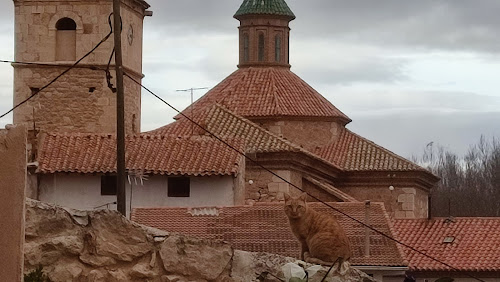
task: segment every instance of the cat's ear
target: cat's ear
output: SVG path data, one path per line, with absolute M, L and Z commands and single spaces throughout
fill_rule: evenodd
M 285 201 L 289 201 L 291 198 L 289 194 L 288 193 L 284 193 L 284 197 Z
M 302 193 L 299 197 L 300 200 L 305 201 L 306 201 L 308 195 L 305 191 L 304 193 Z

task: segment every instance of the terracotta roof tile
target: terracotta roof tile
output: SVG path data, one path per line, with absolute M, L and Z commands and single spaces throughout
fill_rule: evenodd
M 127 136 L 126 141 L 126 166 L 128 170 L 139 171 L 146 173 L 176 175 L 226 175 L 237 174 L 238 166 L 242 164 L 243 158 L 233 150 L 216 140 L 208 137 L 187 137 L 143 135 L 137 136 Z M 104 173 L 116 171 L 116 139 L 114 135 L 92 134 L 46 134 L 41 143 L 38 160 L 39 164 L 38 171 L 42 173 L 66 172 L 87 173 L 99 172 Z M 239 150 L 244 150 L 244 141 L 240 139 L 228 139 L 227 141 Z
M 246 145 L 245 152 L 250 153 L 277 152 L 300 152 L 322 162 L 325 162 L 334 167 L 340 169 L 337 165 L 312 153 L 277 135 L 265 129 L 251 121 L 245 118 L 240 116 L 218 104 L 215 104 L 203 111 L 198 111 L 190 118 L 221 139 L 230 138 L 240 138 L 245 140 Z M 170 124 L 152 131 L 148 134 L 171 134 L 180 136 L 184 135 L 197 134 L 211 136 L 196 125 L 193 131 L 192 122 L 182 116 L 181 118 Z
M 299 243 L 291 232 L 287 218 L 283 210 L 283 204 L 277 203 L 258 204 L 251 206 L 222 207 L 216 208 L 218 215 L 209 215 L 193 216 L 195 208 L 137 208 L 133 210 L 132 219 L 139 223 L 171 232 L 181 233 L 207 239 L 222 239 L 232 243 L 235 248 L 253 252 L 267 252 L 294 257 L 298 257 L 300 249 Z M 349 238 L 353 251 L 352 264 L 357 265 L 386 266 L 406 266 L 403 254 L 393 241 L 378 234 L 371 233 L 371 256 L 365 257 L 363 253 L 364 249 L 364 238 L 365 230 L 361 225 L 339 214 L 323 204 L 315 203 L 310 203 L 311 207 L 320 212 L 329 213 L 335 216 L 344 228 Z M 389 218 L 382 203 L 372 203 L 371 220 L 374 227 L 389 235 L 393 233 Z M 330 203 L 335 207 L 360 220 L 364 220 L 364 203 Z
M 349 130 L 344 128 L 341 132 L 338 140 L 330 145 L 317 149 L 315 153 L 319 156 L 333 163 L 338 165 L 342 168 L 349 171 L 382 171 L 386 170 L 397 171 L 428 171 L 423 168 L 413 163 L 378 145 L 373 142 L 354 133 Z
M 287 68 L 267 67 L 248 67 L 239 69 L 233 73 L 208 92 L 191 106 L 184 110 L 183 113 L 189 114 L 193 106 L 195 111 L 204 109 L 216 103 L 220 104 L 239 115 L 247 118 L 254 117 L 282 117 L 286 116 L 297 117 L 321 117 L 325 118 L 339 119 L 346 123 L 351 121 L 348 117 L 334 106 L 320 94 L 300 78 Z
M 455 218 L 451 221 L 444 218 L 437 218 L 429 220 L 425 219 L 399 219 L 394 221 L 395 229 L 397 230 L 398 238 L 405 243 L 462 271 L 500 271 L 500 218 L 472 218 Z M 405 251 L 411 270 L 418 271 L 449 271 L 449 268 L 439 263 L 413 251 L 406 249 Z M 450 243 L 444 243 L 443 241 L 447 236 L 454 241 Z
M 249 0 L 244 0 L 240 7 L 233 17 L 237 18 L 243 15 L 249 15 L 262 14 L 273 15 L 286 16 L 292 18 L 290 19 L 295 19 L 295 16 L 288 6 L 284 0 L 263 0 L 259 1 Z

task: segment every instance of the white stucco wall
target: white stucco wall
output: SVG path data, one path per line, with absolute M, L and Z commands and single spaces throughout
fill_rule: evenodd
M 130 212 L 130 202 L 133 207 L 160 207 L 164 206 L 177 207 L 229 206 L 234 206 L 234 192 L 233 187 L 234 183 L 233 176 L 191 177 L 190 188 L 190 197 L 181 198 L 177 197 L 168 197 L 168 181 L 166 176 L 159 176 L 155 175 L 150 177 L 142 186 L 138 180 L 137 183 L 132 179 L 132 186 L 128 181 L 126 185 L 127 193 L 127 214 Z M 41 176 L 39 191 L 39 200 L 71 208 L 85 210 L 91 210 L 103 205 L 116 201 L 116 196 L 101 196 L 101 177 L 97 175 L 67 174 L 50 174 Z M 116 209 L 116 205 L 112 205 L 107 206 L 111 209 Z

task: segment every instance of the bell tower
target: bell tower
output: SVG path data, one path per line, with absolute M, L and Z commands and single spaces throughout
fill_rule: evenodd
M 259 66 L 277 66 L 290 67 L 289 60 L 289 35 L 290 33 L 289 22 L 296 18 L 284 0 L 245 0 L 233 17 L 240 21 L 239 34 L 239 63 L 238 67 Z
M 14 0 L 15 10 L 15 61 L 43 64 L 38 65 L 14 64 L 14 105 L 18 104 L 33 94 L 82 57 L 103 39 L 110 31 L 108 18 L 112 12 L 112 0 L 64 0 L 55 2 L 51 0 Z M 113 50 L 113 35 L 111 37 L 77 66 L 47 88 L 40 92 L 28 102 L 14 111 L 14 124 L 24 123 L 31 129 L 47 131 L 94 133 L 112 133 L 116 131 L 116 95 L 108 86 L 105 70 Z M 149 6 L 144 0 L 122 0 L 122 39 L 124 71 L 140 82 L 142 78 L 142 43 L 143 21 Z M 124 80 L 125 92 L 125 125 L 127 134 L 140 133 L 141 88 L 126 76 Z M 114 58 L 110 67 L 112 77 L 110 81 L 114 86 Z

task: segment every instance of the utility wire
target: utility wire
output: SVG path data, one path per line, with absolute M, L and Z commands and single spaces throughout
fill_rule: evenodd
M 285 179 L 251 158 L 230 144 L 214 134 L 167 102 L 152 91 L 133 78 L 127 73 L 123 74 L 144 89 L 152 95 L 164 103 L 169 107 L 178 113 L 210 135 L 224 144 L 253 163 L 285 182 L 297 189 L 307 194 L 312 198 L 318 201 L 337 212 L 373 231 L 411 250 L 420 254 L 445 266 L 451 269 L 456 271 L 460 271 L 459 269 L 449 264 L 431 256 L 395 238 L 390 236 L 379 230 L 357 219 L 327 203 L 313 195 L 311 195 L 305 191 L 301 188 Z M 470 274 L 465 273 L 465 275 L 482 282 L 486 282 Z
M 21 102 L 5 113 L 0 116 L 1 119 L 13 111 L 17 108 L 26 103 L 42 91 L 47 88 L 55 82 L 61 77 L 77 66 L 79 63 L 91 54 L 101 45 L 108 40 L 111 35 L 113 34 L 113 30 L 111 24 L 110 15 L 108 20 L 109 20 L 111 30 L 101 41 L 82 57 L 69 67 L 60 74 L 53 79 L 48 83 L 33 93 L 27 98 Z M 48 66 L 52 64 L 35 63 L 31 63 L 23 62 L 23 64 L 33 65 Z M 12 62 L 10 61 L 1 61 L 4 62 Z

